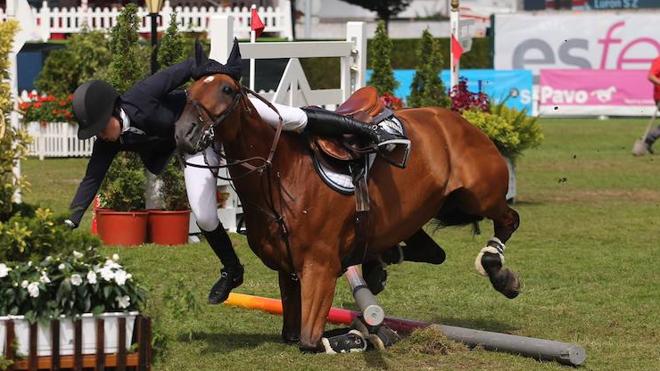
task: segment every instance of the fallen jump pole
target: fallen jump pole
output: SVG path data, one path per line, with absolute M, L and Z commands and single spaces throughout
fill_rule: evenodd
M 367 285 L 363 278 L 358 266 L 349 266 L 346 271 L 345 276 L 351 288 L 353 296 L 358 307 L 361 311 L 365 322 L 369 325 L 374 327 L 380 325 L 383 321 L 385 317 L 384 311 L 377 301 L 373 293 L 369 290 Z
M 554 361 L 564 364 L 575 366 L 581 366 L 586 361 L 586 351 L 579 345 L 548 340 L 469 329 L 453 326 L 437 325 L 448 339 L 461 342 L 471 347 L 480 346 L 488 350 L 507 352 L 530 357 L 540 360 Z M 282 306 L 280 300 L 243 294 L 231 293 L 225 304 L 227 305 L 249 309 L 254 309 L 277 315 L 282 315 Z M 431 323 L 391 317 L 384 317 L 383 324 L 396 331 L 404 333 L 408 333 L 416 329 L 428 327 Z M 327 318 L 328 322 L 335 324 L 351 325 L 352 321 L 359 316 L 359 312 L 332 307 Z

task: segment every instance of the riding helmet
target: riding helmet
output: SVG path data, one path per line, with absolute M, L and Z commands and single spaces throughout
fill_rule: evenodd
M 100 133 L 106 126 L 112 114 L 117 99 L 119 95 L 117 91 L 108 83 L 100 80 L 92 80 L 83 84 L 76 89 L 73 95 L 73 109 L 74 115 L 79 124 L 78 133 L 78 138 L 82 140 L 87 139 Z

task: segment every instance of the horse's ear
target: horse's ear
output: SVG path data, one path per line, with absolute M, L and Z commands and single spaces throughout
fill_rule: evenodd
M 195 41 L 195 63 L 198 67 L 199 66 L 203 64 L 208 60 L 208 56 L 207 56 L 201 43 L 198 38 Z
M 233 46 L 229 56 L 226 63 L 227 66 L 232 66 L 237 64 L 240 65 L 242 59 L 239 46 L 238 39 L 234 38 Z

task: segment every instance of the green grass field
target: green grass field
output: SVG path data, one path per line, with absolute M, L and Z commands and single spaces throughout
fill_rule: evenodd
M 542 120 L 546 141 L 537 149 L 528 151 L 518 164 L 518 209 L 522 224 L 507 245 L 507 264 L 522 275 L 524 287 L 521 296 L 510 301 L 492 289 L 488 280 L 476 274 L 472 261 L 491 234 L 491 223 L 481 223 L 483 235 L 473 236 L 468 228 L 446 228 L 433 235 L 449 254 L 446 262 L 439 266 L 410 263 L 391 267 L 388 288 L 378 297 L 388 315 L 576 343 L 586 346 L 588 358 L 584 370 L 660 370 L 660 272 L 660 157 L 633 158 L 629 153 L 633 140 L 643 132 L 646 120 Z M 148 310 L 166 347 L 156 360 L 155 370 L 280 369 L 464 369 L 507 370 L 562 369 L 566 366 L 482 350 L 469 351 L 425 330 L 385 351 L 333 356 L 301 354 L 296 347 L 279 343 L 281 319 L 264 313 L 204 304 L 207 291 L 218 275 L 218 262 L 205 243 L 178 247 L 146 246 L 133 249 L 104 248 L 106 253 L 119 252 L 125 263 L 151 292 Z M 32 192 L 25 195 L 25 201 L 41 203 L 63 213 L 84 171 L 85 160 L 25 160 L 23 170 L 32 184 Z M 254 256 L 243 237 L 231 236 L 246 267 L 246 283 L 236 291 L 278 298 L 277 274 L 265 268 Z M 184 320 L 177 318 L 163 296 L 181 280 L 201 305 L 199 312 Z M 333 305 L 354 308 L 347 284 L 341 279 Z M 82 227 L 89 227 L 89 214 Z

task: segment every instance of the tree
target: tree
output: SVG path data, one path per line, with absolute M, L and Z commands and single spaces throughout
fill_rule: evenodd
M 137 14 L 138 7 L 133 3 L 129 3 L 122 10 L 117 19 L 117 23 L 111 31 L 110 38 L 110 44 L 111 60 L 106 79 L 112 85 L 121 93 L 125 92 L 143 77 L 147 75 L 149 57 L 145 58 L 145 50 L 149 53 L 150 49 L 140 45 L 138 42 L 139 38 L 138 30 L 140 21 Z
M 373 45 L 372 54 L 374 60 L 373 65 L 373 73 L 368 83 L 370 85 L 375 87 L 380 95 L 387 94 L 392 94 L 398 85 L 398 82 L 395 80 L 391 64 L 391 53 L 393 45 L 392 41 L 388 38 L 384 22 L 380 21 L 378 24 L 376 32 L 372 41 Z
M 148 53 L 150 49 L 139 44 L 137 6 L 132 3 L 125 6 L 119 15 L 117 21 L 110 34 L 110 43 L 111 61 L 104 78 L 121 93 L 126 91 L 147 74 L 149 63 Z M 117 211 L 127 211 L 144 209 L 144 193 L 146 178 L 139 156 L 135 153 L 123 151 L 116 155 L 101 187 L 103 206 Z
M 389 19 L 406 9 L 410 4 L 412 0 L 343 0 L 350 4 L 356 5 L 377 13 L 379 18 L 385 22 L 385 30 L 388 30 Z
M 71 94 L 81 84 L 96 77 L 106 69 L 110 61 L 110 52 L 105 34 L 99 31 L 91 31 L 84 29 L 81 33 L 73 35 L 68 41 L 65 48 L 51 52 L 46 60 L 44 67 L 39 74 L 35 85 L 40 92 L 62 97 Z
M 447 92 L 439 76 L 443 64 L 442 55 L 438 41 L 434 39 L 430 32 L 426 29 L 423 33 L 421 41 L 421 45 L 417 52 L 418 66 L 411 87 L 412 90 L 407 102 L 409 107 L 423 107 L 430 106 L 449 107 L 451 102 L 447 94 Z
M 162 182 L 158 188 L 166 210 L 184 210 L 189 208 L 184 179 L 183 171 L 176 157 L 173 157 L 159 178 Z M 179 32 L 176 20 L 176 13 L 172 13 L 170 24 L 165 34 L 161 40 L 158 52 L 158 63 L 162 69 L 182 61 L 186 58 L 183 35 Z
M 14 103 L 12 97 L 9 76 L 10 61 L 8 57 L 12 50 L 13 40 L 20 26 L 16 20 L 10 20 L 0 23 L 0 223 L 14 213 L 15 204 L 12 202 L 15 191 L 22 189 L 28 185 L 23 177 L 18 177 L 13 171 L 15 164 L 27 155 L 27 146 L 29 138 L 25 130 L 14 128 L 10 123 L 10 113 L 13 109 Z

